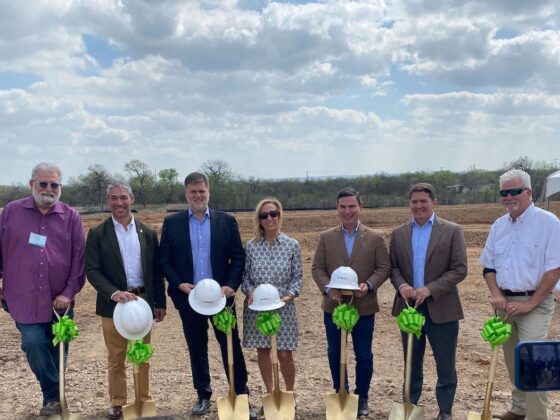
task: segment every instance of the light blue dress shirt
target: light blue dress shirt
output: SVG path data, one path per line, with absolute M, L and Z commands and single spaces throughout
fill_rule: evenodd
M 347 255 L 348 258 L 350 258 L 355 240 L 359 226 L 360 226 L 360 222 L 358 220 L 358 222 L 355 229 L 350 233 L 349 234 L 345 228 L 341 225 L 342 232 L 344 237 Z
M 425 261 L 429 242 L 435 217 L 435 213 L 432 213 L 430 219 L 422 226 L 418 225 L 414 219 L 412 221 L 412 246 L 413 268 L 413 286 L 415 289 L 424 287 Z
M 213 278 L 210 258 L 211 242 L 211 226 L 209 209 L 207 208 L 203 217 L 202 221 L 198 220 L 196 216 L 192 213 L 191 209 L 188 210 L 189 218 L 190 239 L 192 252 L 193 264 L 193 284 L 196 285 L 200 280 L 208 278 Z

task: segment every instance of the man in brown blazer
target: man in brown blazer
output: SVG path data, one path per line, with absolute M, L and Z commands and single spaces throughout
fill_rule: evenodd
M 354 393 L 359 395 L 358 416 L 367 416 L 369 412 L 368 405 L 368 394 L 373 372 L 373 360 L 372 345 L 375 315 L 379 310 L 377 299 L 377 291 L 390 275 L 390 264 L 388 252 L 382 236 L 360 222 L 361 211 L 364 205 L 356 191 L 350 188 L 345 188 L 338 193 L 336 209 L 341 224 L 320 234 L 312 265 L 312 276 L 323 296 L 324 319 L 328 348 L 328 357 L 334 388 L 337 392 L 339 388 L 340 350 L 340 331 L 332 322 L 332 313 L 343 298 L 340 290 L 326 287 L 334 270 L 342 266 L 349 266 L 357 273 L 360 289 L 354 292 L 352 303 L 358 311 L 360 317 L 352 332 L 352 338 L 356 360 L 356 387 Z M 345 388 L 349 387 L 346 379 Z
M 415 405 L 421 397 L 423 378 L 423 361 L 427 337 L 433 351 L 437 372 L 436 397 L 440 411 L 437 420 L 450 420 L 457 384 L 457 376 L 455 366 L 455 357 L 459 325 L 459 320 L 464 317 L 456 285 L 467 276 L 467 263 L 466 246 L 462 230 L 459 225 L 437 217 L 433 210 L 437 203 L 433 186 L 426 183 L 420 183 L 413 186 L 409 193 L 410 203 L 413 219 L 395 229 L 392 234 L 390 244 L 390 253 L 392 270 L 391 280 L 397 292 L 393 304 L 392 314 L 396 316 L 406 307 L 405 298 L 411 306 L 418 303 L 418 309 L 426 318 L 421 339 L 414 339 L 410 401 Z M 403 348 L 406 355 L 407 336 L 403 332 L 402 337 Z

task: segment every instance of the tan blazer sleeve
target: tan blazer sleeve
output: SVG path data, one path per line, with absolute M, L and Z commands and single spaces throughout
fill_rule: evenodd
M 374 287 L 374 291 L 377 291 L 385 281 L 389 278 L 391 271 L 391 265 L 388 251 L 382 236 L 380 235 L 375 238 L 375 250 L 374 273 L 366 280 Z
M 320 233 L 319 240 L 315 252 L 312 264 L 312 275 L 313 279 L 317 285 L 321 293 L 324 294 L 326 285 L 328 284 L 330 279 L 327 271 L 326 264 L 325 236 L 325 233 Z

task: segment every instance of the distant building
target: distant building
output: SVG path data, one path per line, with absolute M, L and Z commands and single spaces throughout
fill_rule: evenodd
M 449 192 L 461 194 L 471 192 L 487 192 L 492 191 L 496 188 L 494 184 L 487 182 L 485 182 L 478 185 L 465 185 L 464 183 L 460 183 L 448 186 L 445 187 Z

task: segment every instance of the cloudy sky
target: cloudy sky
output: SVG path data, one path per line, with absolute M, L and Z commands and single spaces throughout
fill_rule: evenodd
M 27 2 L 0 1 L 0 183 L 27 182 L 32 165 L 43 159 L 61 165 L 66 178 L 86 173 L 89 165 L 102 164 L 111 172 L 124 173 L 123 164 L 132 159 L 143 159 L 153 170 L 176 168 L 182 177 L 209 159 L 226 160 L 236 174 L 266 178 L 348 175 L 446 169 L 467 170 L 473 167 L 493 170 L 520 156 L 551 163 L 560 162 L 560 3 L 556 0 L 391 0 L 381 1 L 153 0 L 31 0 Z

